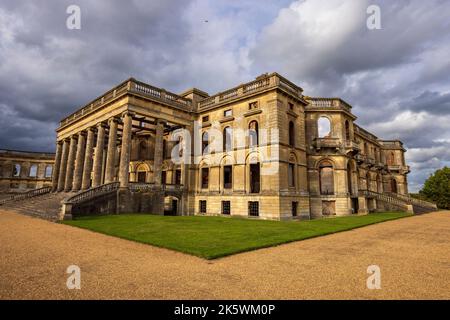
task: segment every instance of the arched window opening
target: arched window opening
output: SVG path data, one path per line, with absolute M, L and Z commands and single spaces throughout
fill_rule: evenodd
M 209 150 L 208 148 L 209 144 L 209 136 L 208 132 L 205 131 L 202 136 L 202 154 L 208 154 Z
M 209 168 L 202 168 L 201 171 L 201 188 L 203 189 L 207 189 L 209 185 Z
M 330 137 L 331 133 L 331 124 L 330 120 L 326 117 L 320 117 L 318 120 L 318 137 L 321 138 Z
M 295 131 L 294 124 L 291 120 L 289 123 L 289 145 L 293 147 L 294 145 L 295 147 Z
M 391 191 L 392 193 L 396 193 L 398 192 L 397 189 L 397 183 L 395 179 L 393 178 L 391 178 Z
M 288 166 L 288 186 L 291 187 L 295 187 L 295 164 L 293 163 L 289 163 Z
M 260 164 L 258 163 L 250 164 L 250 192 L 253 193 L 259 193 L 260 191 Z
M 31 165 L 29 173 L 29 177 L 37 177 L 37 170 L 38 168 L 36 164 L 32 164 L 34 165 Z
M 367 172 L 366 177 L 366 186 L 367 190 L 371 191 L 371 176 L 370 172 Z
M 322 195 L 327 195 L 334 194 L 334 179 L 333 168 L 332 164 L 328 161 L 324 161 L 320 164 L 319 169 L 319 170 L 320 191 Z
M 353 190 L 352 175 L 352 168 L 350 162 L 347 165 L 347 178 L 348 188 L 348 192 L 351 196 L 353 194 Z
M 53 166 L 51 165 L 47 165 L 45 169 L 45 178 L 48 178 L 52 176 L 52 174 Z
M 350 141 L 350 125 L 348 120 L 346 120 L 345 123 L 345 136 L 347 141 Z
M 231 189 L 232 187 L 232 167 L 231 165 L 227 165 L 223 167 L 223 187 L 226 189 Z
M 364 146 L 364 152 L 365 156 L 369 156 L 369 148 L 367 143 L 365 141 Z
M 137 169 L 137 182 L 144 183 L 148 182 L 147 181 L 147 171 L 145 166 L 143 165 L 139 165 Z
M 258 146 L 259 142 L 259 134 L 258 125 L 257 121 L 251 121 L 249 124 L 249 146 L 251 147 Z
M 19 164 L 15 164 L 13 167 L 13 169 L 12 176 L 15 177 L 19 177 L 21 173 L 21 165 Z
M 223 150 L 226 151 L 231 151 L 232 149 L 232 131 L 231 127 L 225 127 L 225 128 L 223 132 Z

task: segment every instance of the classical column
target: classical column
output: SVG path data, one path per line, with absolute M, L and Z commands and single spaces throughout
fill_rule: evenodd
M 128 188 L 129 184 L 129 170 L 131 147 L 132 120 L 132 115 L 128 110 L 122 114 L 123 122 L 123 130 L 121 150 L 120 158 L 119 175 L 120 188 Z
M 63 143 L 61 159 L 60 168 L 58 178 L 58 184 L 57 191 L 60 192 L 64 190 L 66 177 L 67 165 L 68 156 L 69 150 L 69 142 L 66 138 Z
M 94 134 L 95 136 L 94 128 L 89 128 L 87 131 L 87 139 L 85 153 L 84 165 L 83 172 L 81 190 L 85 190 L 89 189 L 91 182 L 91 176 L 92 170 L 93 158 L 92 153 L 93 155 L 94 139 Z
M 62 144 L 61 142 L 57 142 L 56 148 L 55 161 L 52 172 L 52 192 L 53 192 L 57 191 L 58 187 L 58 179 L 60 171 L 61 164 L 62 148 Z
M 84 163 L 85 152 L 86 140 L 86 136 L 85 132 L 80 132 L 78 136 L 78 142 L 76 156 L 75 164 L 75 168 L 73 182 L 72 191 L 79 191 L 81 187 L 83 171 Z
M 163 158 L 163 140 L 164 122 L 160 120 L 157 120 L 156 129 L 155 141 L 154 162 L 154 183 L 157 185 L 161 185 L 162 181 L 161 180 L 162 173 L 161 173 Z
M 97 187 L 102 184 L 101 183 L 102 170 L 103 160 L 104 138 L 105 138 L 105 126 L 103 123 L 99 123 L 97 127 L 97 143 L 95 151 L 93 166 L 93 180 L 92 187 Z
M 74 169 L 76 152 L 77 142 L 76 135 L 72 135 L 72 136 L 70 140 L 69 155 L 68 153 L 67 167 L 65 185 L 64 191 L 67 192 L 71 191 L 73 182 Z
M 109 120 L 109 131 L 108 142 L 107 153 L 106 164 L 105 179 L 105 183 L 109 183 L 114 181 L 115 169 L 115 156 L 116 152 L 117 130 L 117 121 L 114 117 Z

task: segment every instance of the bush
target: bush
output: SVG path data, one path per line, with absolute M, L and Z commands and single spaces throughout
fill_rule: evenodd
M 422 190 L 420 190 L 419 195 L 424 197 L 429 200 L 433 201 L 439 208 L 446 209 L 450 209 L 450 167 L 445 167 L 436 171 L 426 180 Z

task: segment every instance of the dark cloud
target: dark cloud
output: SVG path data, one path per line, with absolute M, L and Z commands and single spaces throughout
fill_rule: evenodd
M 432 168 L 448 163 L 450 155 L 440 149 L 450 141 L 450 94 L 449 89 L 450 57 L 450 2 L 437 0 L 427 1 L 348 1 L 344 0 L 268 1 L 263 4 L 256 0 L 230 1 L 190 0 L 149 1 L 141 0 L 77 1 L 82 13 L 82 30 L 67 30 L 66 25 L 66 8 L 74 2 L 67 0 L 28 1 L 4 0 L 0 5 L 0 147 L 50 151 L 54 148 L 55 131 L 58 121 L 110 88 L 131 76 L 178 93 L 193 86 L 212 93 L 246 81 L 265 71 L 278 71 L 304 88 L 307 95 L 340 96 L 353 105 L 358 122 L 383 138 L 401 138 L 409 149 L 407 154 L 413 168 L 409 182 L 417 189 Z M 377 4 L 381 7 L 382 30 L 366 29 L 366 10 L 369 4 Z
M 438 92 L 424 91 L 423 93 L 413 99 L 409 102 L 400 104 L 401 109 L 406 109 L 418 112 L 425 112 L 438 115 L 446 115 L 450 114 L 450 93 L 442 93 Z

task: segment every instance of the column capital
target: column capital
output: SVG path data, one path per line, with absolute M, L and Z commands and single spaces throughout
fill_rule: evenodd
M 132 117 L 136 115 L 136 113 L 129 110 L 125 110 L 127 111 L 122 112 L 121 117 L 123 118 L 127 116 L 131 116 Z
M 103 122 L 100 122 L 96 124 L 96 128 L 98 128 L 98 129 L 102 127 L 105 128 L 108 126 Z
M 120 120 L 115 117 L 112 117 L 108 119 L 108 125 L 112 124 L 110 123 L 113 122 L 118 123 L 119 121 Z
M 78 136 L 86 136 L 87 135 L 87 131 L 83 131 L 85 130 L 78 132 Z
M 167 121 L 163 119 L 155 119 L 155 121 L 157 125 L 160 124 L 166 125 L 167 123 Z

